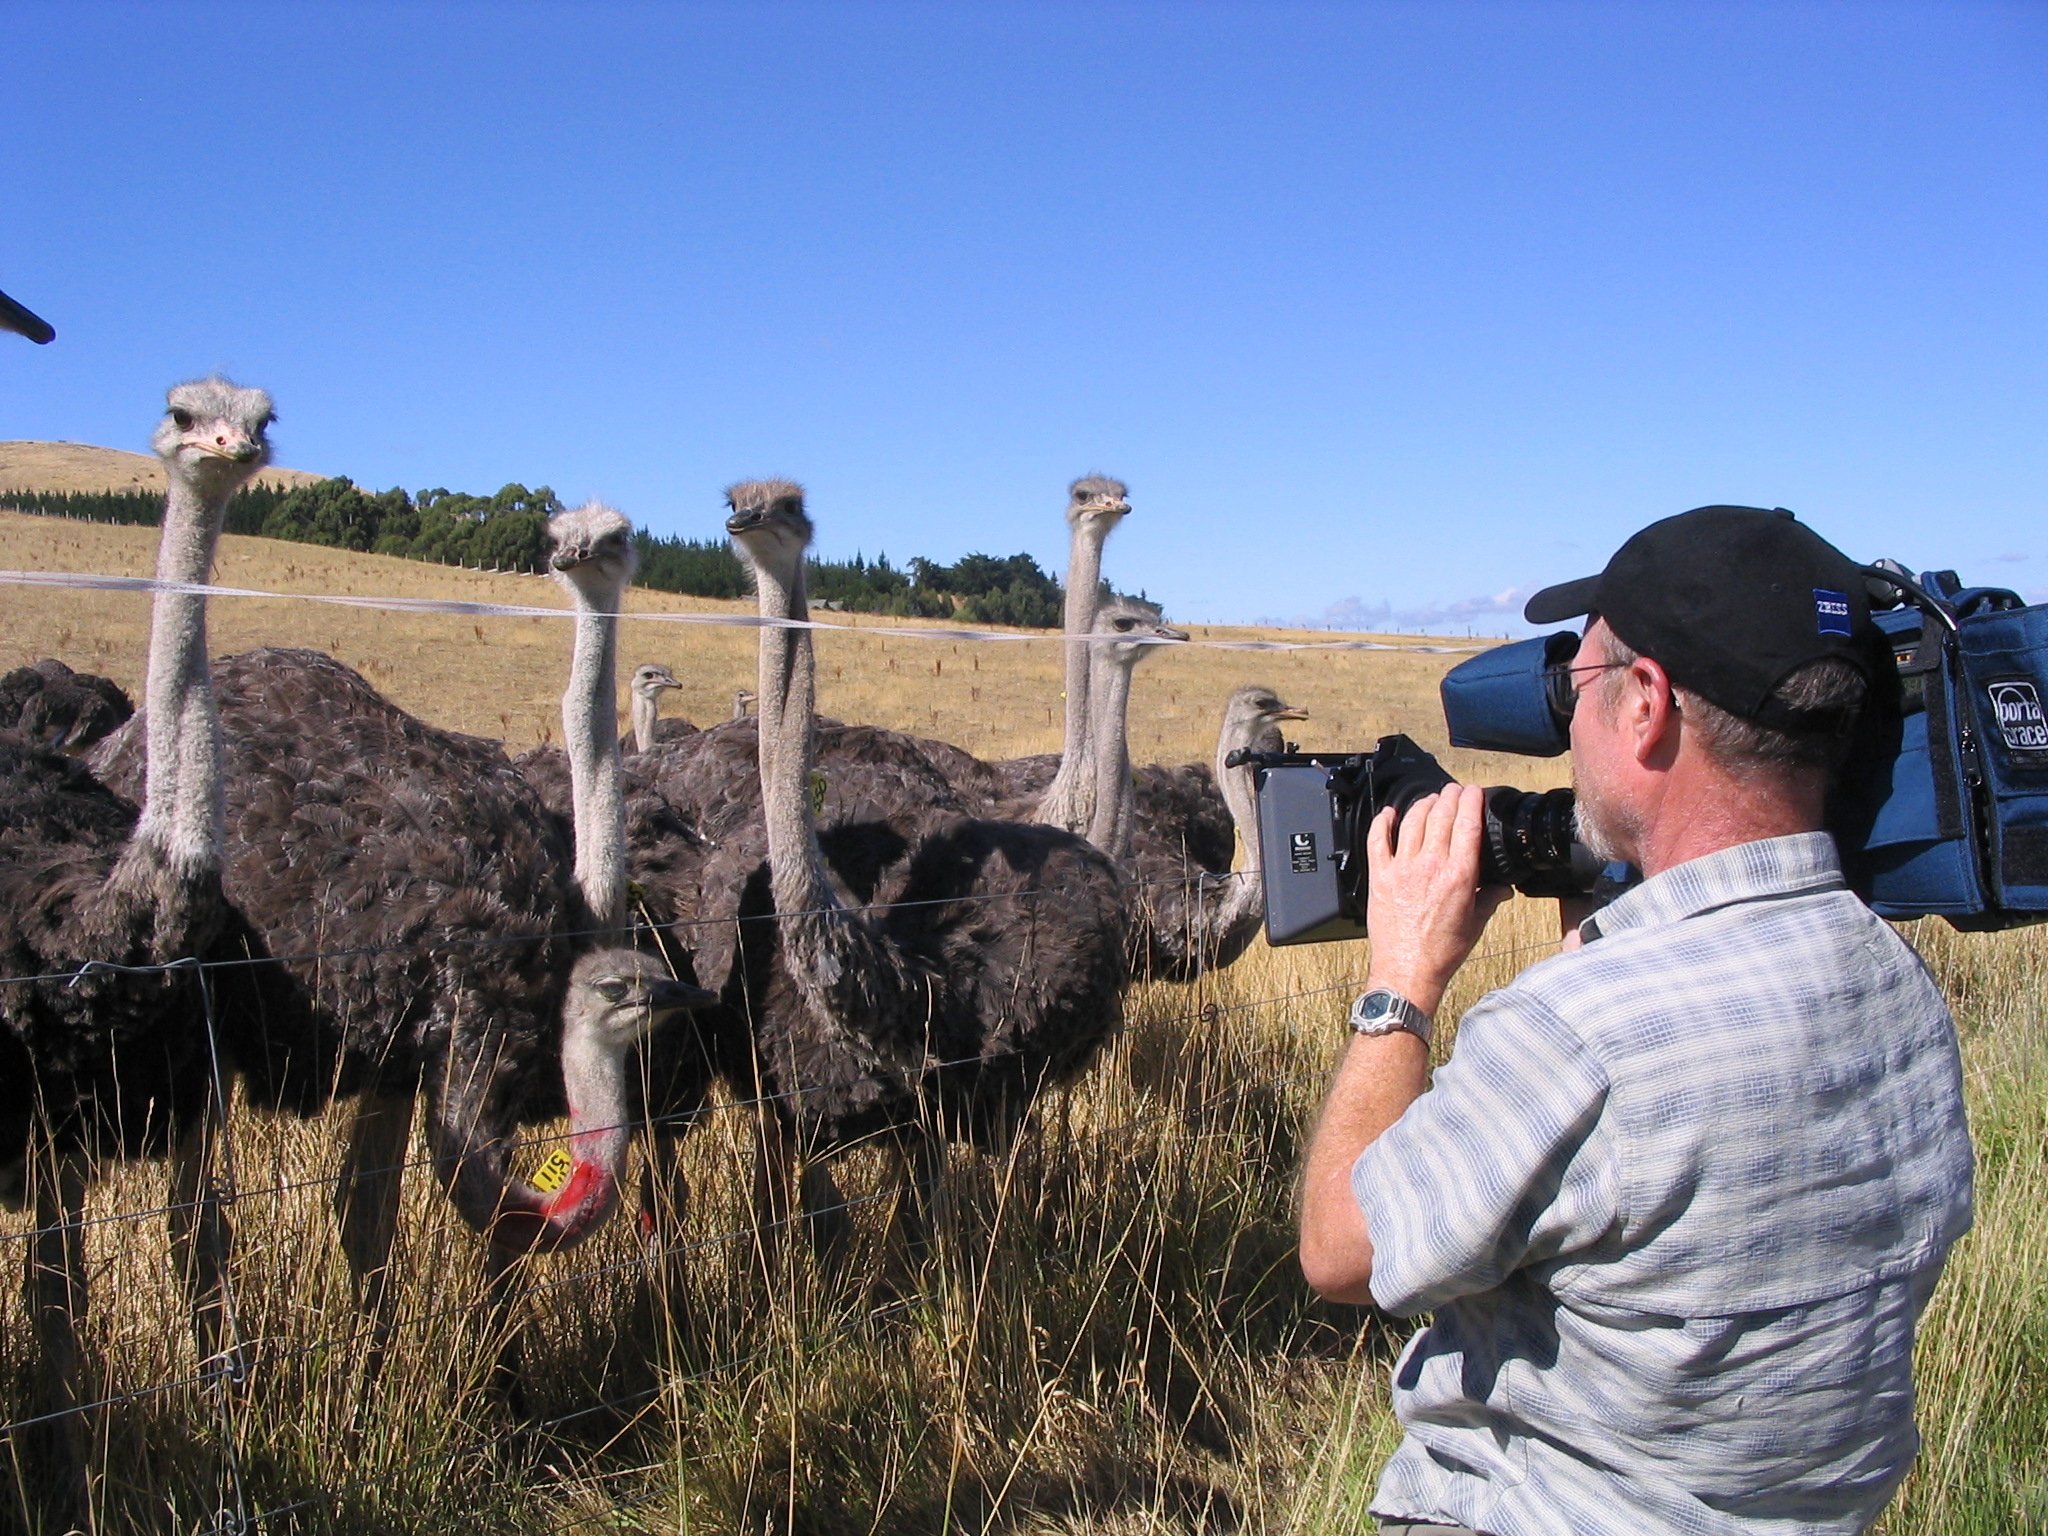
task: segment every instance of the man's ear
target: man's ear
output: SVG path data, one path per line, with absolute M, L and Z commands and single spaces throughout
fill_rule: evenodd
M 1676 755 L 1681 717 L 1680 709 L 1669 678 L 1660 664 L 1650 657 L 1640 657 L 1629 666 L 1630 696 L 1630 720 L 1634 730 L 1634 750 L 1637 761 L 1645 767 L 1667 767 Z

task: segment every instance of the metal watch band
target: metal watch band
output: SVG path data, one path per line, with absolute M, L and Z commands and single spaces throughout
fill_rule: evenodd
M 1404 1030 L 1416 1035 L 1426 1046 L 1431 1040 L 1432 1020 L 1400 994 L 1388 988 L 1375 988 L 1361 995 L 1352 1005 L 1349 1016 L 1349 1026 L 1354 1033 L 1371 1036 L 1383 1036 Z

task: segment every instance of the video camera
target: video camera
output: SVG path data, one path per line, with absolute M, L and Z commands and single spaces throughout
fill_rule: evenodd
M 1953 571 L 1928 572 L 1915 581 L 1896 563 L 1867 567 L 1874 621 L 1890 639 L 1902 689 L 1897 717 L 1873 721 L 1837 781 L 1828 816 L 1852 889 L 1881 916 L 1898 920 L 1936 915 L 1969 932 L 2048 921 L 2048 605 L 2030 606 L 2004 588 L 1963 588 Z M 1394 735 L 1367 753 L 1238 752 L 1229 761 L 1254 767 L 1268 942 L 1283 945 L 1365 936 L 1367 829 L 1382 806 L 1406 807 L 1454 782 L 1435 759 L 1406 736 Z M 1559 667 L 1576 653 L 1580 636 L 1564 631 L 1488 650 L 1446 673 L 1440 691 L 1453 746 L 1549 758 L 1568 751 L 1568 710 L 1557 694 Z M 1503 786 L 1487 789 L 1481 882 L 1537 896 L 1606 896 L 1627 886 L 1633 872 L 1600 864 L 1574 835 L 1572 791 L 1526 792 Z

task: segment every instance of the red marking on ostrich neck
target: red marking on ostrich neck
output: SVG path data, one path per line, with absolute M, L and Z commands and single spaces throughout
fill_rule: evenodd
M 491 1228 L 490 1242 L 501 1251 L 514 1254 L 557 1251 L 575 1246 L 604 1222 L 615 1201 L 617 1179 L 612 1169 L 604 1162 L 577 1156 L 565 1184 L 549 1196 L 520 1181 L 508 1187 L 502 1207 Z

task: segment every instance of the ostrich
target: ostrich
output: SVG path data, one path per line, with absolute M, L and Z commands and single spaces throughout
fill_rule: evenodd
M 573 795 L 575 813 L 601 827 L 570 847 L 570 829 L 508 762 L 498 744 L 429 726 L 390 703 L 353 670 L 316 651 L 264 649 L 224 659 L 214 668 L 227 739 L 228 886 L 273 953 L 298 957 L 284 964 L 316 1024 L 271 1066 L 279 1079 L 257 1096 L 313 1108 L 329 1090 L 356 1098 L 337 1196 L 342 1242 L 367 1312 L 383 1314 L 405 1148 L 419 1095 L 426 1095 L 426 1134 L 437 1174 L 466 1223 L 490 1236 L 498 1264 L 522 1251 L 567 1247 L 591 1231 L 611 1209 L 617 1169 L 597 1162 L 550 1198 L 508 1174 L 516 1124 L 560 1113 L 566 1084 L 592 1088 L 625 1071 L 611 1036 L 563 1032 L 577 933 L 616 925 L 616 915 L 594 914 L 575 877 L 621 861 L 597 850 L 615 832 L 603 796 Z M 615 695 L 600 604 L 579 617 L 575 674 L 582 701 L 564 712 L 573 775 L 615 754 Z M 104 743 L 95 763 L 112 783 L 133 778 L 133 724 Z M 598 555 L 619 561 L 623 539 L 606 538 Z M 571 1102 L 572 1131 L 589 1130 L 589 1114 Z
M 567 1180 L 549 1201 L 510 1200 L 492 1228 L 491 1277 L 495 1306 L 505 1307 L 504 1277 L 526 1252 L 579 1240 L 614 1207 L 637 1106 L 630 1099 L 624 1062 L 668 1016 L 715 1004 L 717 995 L 674 977 L 664 962 L 628 947 L 626 805 L 614 706 L 618 617 L 637 560 L 629 519 L 596 502 L 555 515 L 548 524 L 551 569 L 578 610 L 571 677 L 563 698 L 563 726 L 570 771 L 576 884 L 600 948 L 578 960 L 570 979 L 564 1022 L 563 1080 L 571 1124 L 572 1165 Z M 703 1063 L 686 1090 L 671 1061 L 667 1085 L 701 1105 L 711 1081 L 708 1059 L 696 1051 L 676 1059 Z M 499 1380 L 517 1387 L 517 1336 L 499 1359 Z M 668 669 L 642 666 L 634 679 L 638 703 L 640 674 Z
M 1186 640 L 1185 632 L 1160 628 L 1158 607 L 1138 599 L 1116 598 L 1102 605 L 1096 633 L 1120 637 L 1097 645 L 1091 689 L 1092 734 L 1099 799 L 1089 838 L 1116 860 L 1131 884 L 1133 972 L 1185 982 L 1207 969 L 1231 964 L 1247 949 L 1263 913 L 1263 884 L 1251 769 L 1224 767 L 1232 750 L 1271 743 L 1283 721 L 1308 718 L 1305 712 L 1284 704 L 1270 688 L 1253 684 L 1236 690 L 1226 704 L 1212 779 L 1200 766 L 1177 770 L 1153 767 L 1133 775 L 1128 756 L 1128 704 L 1133 668 L 1152 648 L 1135 637 L 1150 628 L 1166 639 Z M 1236 842 L 1246 846 L 1246 869 L 1232 876 Z M 1129 782 L 1134 793 L 1114 796 L 1116 787 Z
M 741 688 L 735 692 L 731 717 L 734 722 L 749 718 L 749 710 L 755 701 L 756 696 L 752 690 Z
M 7 1191 L 34 1182 L 37 1232 L 28 1270 L 28 1306 L 41 1338 L 49 1411 L 55 1414 L 67 1498 L 84 1495 L 75 1323 L 87 1301 L 80 1211 L 89 1164 L 100 1158 L 173 1154 L 172 1239 L 191 1296 L 201 1356 L 211 1366 L 235 1345 L 221 1290 L 227 1223 L 209 1178 L 223 1053 L 261 1055 L 236 996 L 242 981 L 231 970 L 214 987 L 219 1039 L 209 1033 L 207 984 L 192 969 L 79 971 L 81 963 L 158 968 L 183 959 L 226 960 L 246 955 L 250 934 L 222 891 L 221 735 L 207 666 L 205 599 L 195 591 L 160 591 L 153 597 L 140 811 L 72 759 L 21 739 L 0 743 L 0 966 L 13 975 L 78 974 L 0 989 L 0 1106 Z M 160 582 L 205 585 L 230 497 L 268 460 L 269 396 L 216 377 L 173 387 L 154 441 L 170 482 L 156 568 Z
M 1100 603 L 1101 551 L 1109 535 L 1129 511 L 1126 487 L 1121 482 L 1094 474 L 1072 482 L 1066 515 L 1071 531 L 1070 557 L 1064 601 L 1065 685 L 1063 744 L 1057 770 L 1037 803 L 1035 820 L 1079 833 L 1087 828 L 1093 813 L 1097 778 L 1092 763 L 1091 698 L 1094 644 L 1081 639 L 1094 633 L 1094 616 Z M 1026 787 L 1034 777 L 1030 759 L 1022 759 L 1007 774 L 1012 795 Z
M 127 694 L 108 678 L 75 672 L 61 660 L 48 657 L 0 676 L 0 729 L 17 729 L 26 739 L 77 755 L 98 742 L 131 717 L 135 709 Z
M 697 727 L 687 720 L 675 719 L 665 721 L 659 720 L 660 694 L 683 687 L 669 668 L 658 664 L 644 664 L 636 669 L 629 683 L 631 714 L 635 752 L 648 752 L 657 740 L 673 739 L 697 734 Z
M 878 1136 L 920 1152 L 929 1179 L 936 1175 L 930 1129 L 990 1145 L 1007 1137 L 1043 1087 L 1077 1074 L 1121 1020 L 1124 924 L 1121 884 L 1110 862 L 1077 836 L 1048 826 L 975 820 L 947 810 L 926 813 L 873 890 L 880 912 L 851 912 L 811 810 L 815 671 L 809 631 L 770 623 L 760 632 L 760 794 L 765 822 L 767 911 L 754 910 L 742 941 L 756 1072 L 776 1111 L 763 1119 L 764 1166 L 774 1170 L 792 1152 L 809 1160 Z M 763 619 L 805 619 L 803 557 L 812 532 L 799 487 L 782 480 L 733 486 L 728 528 L 755 577 Z
M 1160 642 L 1183 643 L 1190 639 L 1186 632 L 1164 626 L 1160 607 L 1138 598 L 1117 597 L 1101 605 L 1095 618 L 1090 696 L 1090 756 L 1096 781 L 1087 833 L 1091 842 L 1120 862 L 1129 856 L 1134 810 L 1132 774 L 1128 753 L 1128 701 L 1134 667 Z
M 1251 767 L 1226 768 L 1230 754 L 1239 749 L 1282 750 L 1280 723 L 1309 718 L 1304 710 L 1285 704 L 1268 686 L 1248 685 L 1235 690 L 1225 706 L 1213 771 L 1197 763 L 1171 769 L 1155 765 L 1139 771 L 1130 850 L 1123 866 L 1137 889 L 1142 943 L 1134 945 L 1136 971 L 1181 982 L 1236 961 L 1256 934 L 1263 910 L 1263 880 Z M 1245 869 L 1231 873 L 1238 841 L 1245 847 Z

